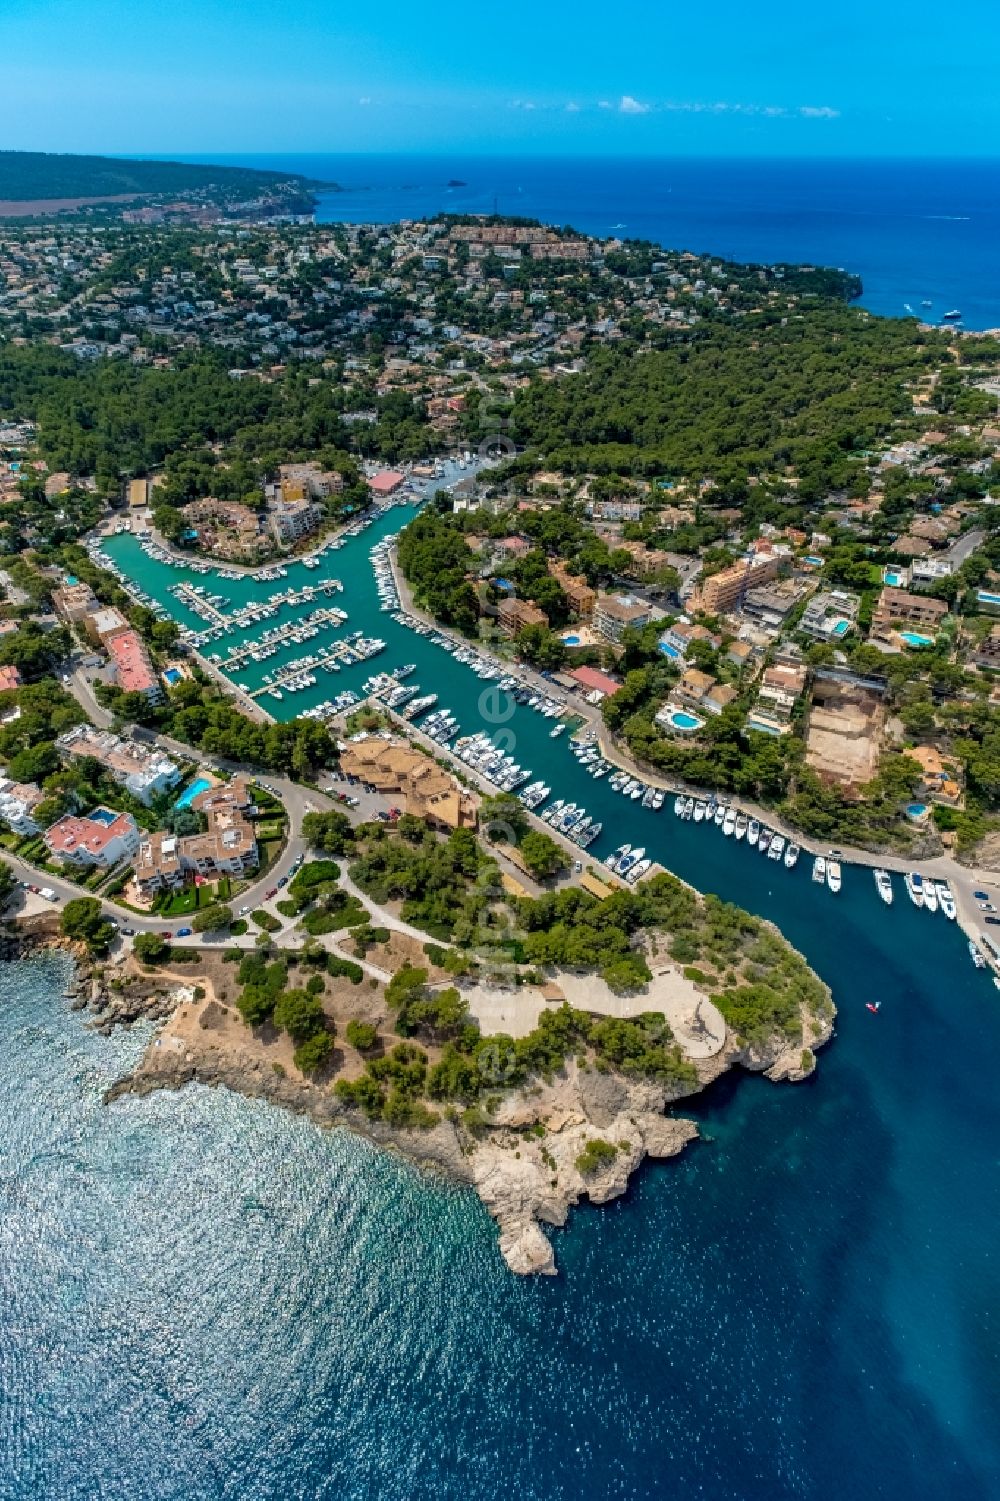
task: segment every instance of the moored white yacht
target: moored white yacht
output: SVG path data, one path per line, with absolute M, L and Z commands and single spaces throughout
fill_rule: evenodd
M 784 855 L 784 865 L 786 869 L 793 869 L 797 863 L 801 853 L 799 844 L 793 842 L 788 845 Z
M 836 856 L 836 852 L 831 852 L 830 856 L 827 861 L 826 872 L 827 885 L 831 892 L 835 894 L 841 890 L 842 878 L 840 861 Z
M 923 884 L 924 907 L 928 912 L 933 913 L 937 912 L 939 905 L 938 895 L 932 880 L 927 880 Z
M 891 877 L 885 869 L 877 868 L 874 872 L 874 879 L 879 896 L 887 905 L 891 905 L 894 898 Z
M 924 905 L 924 888 L 923 879 L 919 872 L 907 872 L 904 878 L 904 883 L 911 900 L 915 906 L 920 907 Z
M 942 912 L 950 920 L 954 921 L 957 917 L 957 909 L 953 894 L 948 883 L 944 881 L 936 881 L 935 888 Z
M 756 846 L 760 836 L 760 824 L 756 819 L 751 818 L 748 825 L 747 836 L 747 842 L 749 846 Z
M 814 858 L 812 876 L 813 881 L 821 884 L 825 884 L 826 878 L 826 858 L 822 855 L 818 855 Z

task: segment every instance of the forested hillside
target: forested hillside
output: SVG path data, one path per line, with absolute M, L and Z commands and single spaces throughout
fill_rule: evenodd
M 175 194 L 194 191 L 241 199 L 288 184 L 302 191 L 318 185 L 296 174 L 228 166 L 192 164 L 168 161 L 133 161 L 94 156 L 12 151 L 0 151 L 0 200 L 17 201 L 124 195 Z
M 556 381 L 537 380 L 519 396 L 514 409 L 514 436 L 562 471 L 706 477 L 725 485 L 740 482 L 749 473 L 779 473 L 794 464 L 802 499 L 815 499 L 850 480 L 849 454 L 877 442 L 912 412 L 912 398 L 903 384 L 940 363 L 948 336 L 919 330 L 911 321 L 877 319 L 860 310 L 823 303 L 801 316 L 759 316 L 721 325 L 664 350 L 637 355 L 629 348 L 594 350 L 583 373 Z

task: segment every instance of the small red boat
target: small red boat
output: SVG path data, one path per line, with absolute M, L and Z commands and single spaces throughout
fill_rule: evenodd
M 880 1008 L 881 1002 L 873 1003 L 869 1002 L 865 1004 L 869 1011 L 877 1014 Z

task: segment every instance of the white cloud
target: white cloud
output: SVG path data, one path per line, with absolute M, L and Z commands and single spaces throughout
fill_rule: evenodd
M 612 107 L 610 100 L 600 100 L 598 106 L 601 110 L 610 110 Z
M 516 99 L 511 101 L 510 107 L 513 109 L 529 111 L 533 111 L 536 107 L 534 101 Z
M 799 111 L 800 115 L 807 118 L 817 118 L 830 119 L 839 118 L 840 112 L 839 110 L 826 106 L 819 107 L 807 106 L 802 106 Z
M 566 112 L 575 113 L 580 111 L 580 105 L 574 101 L 569 101 L 565 107 Z
M 359 99 L 358 102 L 360 106 L 368 106 L 372 104 L 372 101 L 371 97 L 365 96 Z
M 621 113 L 635 115 L 649 113 L 650 106 L 642 103 L 631 96 L 627 95 L 622 95 L 618 108 Z

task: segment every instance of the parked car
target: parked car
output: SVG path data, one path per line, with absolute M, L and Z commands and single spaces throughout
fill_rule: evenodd
M 126 927 L 121 930 L 124 936 L 135 936 L 135 929 L 130 927 Z
M 288 877 L 284 875 L 278 879 L 277 884 L 278 888 L 284 887 L 288 881 Z
M 984 921 L 990 925 L 996 925 L 1000 926 L 1000 917 L 994 916 L 987 916 Z
M 160 936 L 168 940 L 173 938 L 173 934 L 172 930 L 163 930 Z
M 977 901 L 987 901 L 990 899 L 989 894 L 983 891 L 975 891 L 974 896 Z
M 191 927 L 182 927 L 177 930 L 176 936 L 179 938 L 189 936 L 191 936 L 193 931 Z
M 988 901 L 979 903 L 980 910 L 989 913 L 993 913 L 997 910 L 994 904 Z
M 266 899 L 271 899 L 277 895 L 277 887 L 273 887 L 266 892 Z
M 248 915 L 252 909 L 249 905 L 243 905 L 239 910 L 239 916 L 242 917 Z

